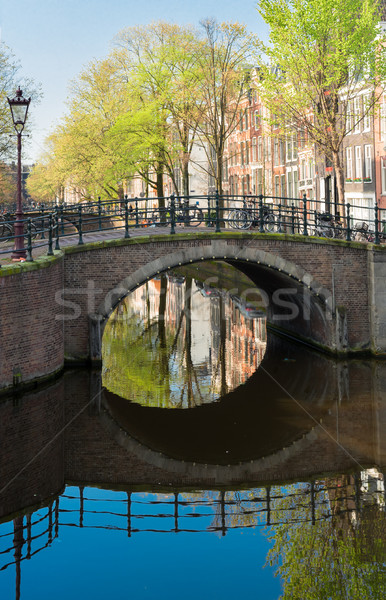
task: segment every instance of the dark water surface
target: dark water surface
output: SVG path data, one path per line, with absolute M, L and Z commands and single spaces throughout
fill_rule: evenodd
M 65 598 L 126 599 L 232 599 L 239 595 L 262 599 L 379 599 L 386 595 L 386 527 L 384 478 L 386 470 L 386 362 L 336 361 L 267 333 L 260 297 L 249 289 L 249 281 L 224 270 L 221 281 L 215 281 L 196 277 L 192 272 L 180 272 L 149 282 L 120 304 L 103 331 L 103 371 L 69 371 L 53 383 L 21 396 L 0 401 L 0 600 Z

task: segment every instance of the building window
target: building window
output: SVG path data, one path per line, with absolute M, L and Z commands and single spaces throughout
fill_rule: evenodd
M 245 164 L 248 165 L 249 165 L 249 145 L 248 141 L 245 141 Z
M 291 138 L 287 138 L 286 143 L 286 158 L 287 162 L 292 161 L 292 140 Z
M 242 131 L 243 131 L 243 113 L 240 109 L 239 114 L 239 130 Z
M 353 175 L 352 172 L 352 148 L 347 146 L 346 151 L 346 179 L 348 182 L 352 182 Z
M 286 141 L 282 140 L 280 142 L 280 165 L 283 165 L 285 161 L 285 149 L 286 147 L 285 142 Z
M 258 138 L 258 155 L 257 157 L 259 162 L 263 161 L 262 160 L 262 138 L 260 135 Z
M 252 161 L 255 162 L 256 162 L 257 158 L 257 151 L 256 140 L 255 136 L 252 140 Z
M 358 97 L 354 98 L 354 133 L 360 133 L 361 129 L 361 126 L 360 122 L 361 118 L 360 103 L 360 99 L 361 98 Z
M 260 117 L 259 112 L 257 109 L 254 114 L 255 122 L 255 128 L 257 129 L 259 126 L 260 120 L 259 122 Z
M 371 149 L 371 145 L 365 145 L 364 149 L 365 151 L 365 168 L 364 181 L 368 183 L 372 181 L 372 162 Z
M 245 121 L 245 130 L 248 130 L 249 126 L 248 125 L 248 109 L 245 109 L 244 115 Z
M 307 177 L 307 168 L 306 161 L 304 160 L 302 160 L 300 166 L 300 178 L 301 180 L 305 180 Z
M 240 145 L 240 162 L 241 166 L 244 166 L 244 142 L 241 142 Z
M 281 183 L 281 196 L 284 197 L 285 197 L 285 176 L 283 173 L 280 177 Z
M 386 195 L 386 155 L 385 157 L 381 157 L 381 170 L 382 188 L 382 195 Z
M 274 166 L 278 166 L 279 164 L 279 142 L 277 138 L 275 138 L 274 141 Z
M 265 157 L 268 162 L 271 161 L 271 138 L 267 137 L 265 139 Z
M 257 186 L 256 184 L 257 195 L 261 195 L 262 193 L 262 168 L 260 168 L 256 170 Z
M 280 197 L 280 179 L 279 175 L 275 175 L 275 195 L 277 198 Z
M 297 136 L 294 134 L 292 137 L 292 152 L 293 160 L 297 159 L 297 154 L 298 156 L 297 149 Z
M 298 198 L 298 172 L 296 168 L 293 172 L 293 185 L 294 197 L 297 198 Z
M 362 181 L 363 174 L 362 171 L 362 147 L 360 146 L 356 146 L 355 149 L 355 181 Z
M 289 170 L 287 172 L 287 194 L 289 198 L 291 198 L 293 197 L 292 178 L 292 172 L 293 171 Z

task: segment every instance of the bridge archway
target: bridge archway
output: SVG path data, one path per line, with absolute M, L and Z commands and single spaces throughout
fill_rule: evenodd
M 90 347 L 92 360 L 101 360 L 101 343 L 105 323 L 118 304 L 130 293 L 157 275 L 177 267 L 208 260 L 220 260 L 229 263 L 247 275 L 262 292 L 266 305 L 268 325 L 273 329 L 319 348 L 333 351 L 337 349 L 342 334 L 337 337 L 332 293 L 321 284 L 314 276 L 298 265 L 278 255 L 249 245 L 247 241 L 241 246 L 224 240 L 206 240 L 199 243 L 192 242 L 187 248 L 166 254 L 160 258 L 148 261 L 108 292 L 96 311 L 90 318 Z

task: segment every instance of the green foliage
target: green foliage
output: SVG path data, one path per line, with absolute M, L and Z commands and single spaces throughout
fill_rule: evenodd
M 18 73 L 20 66 L 10 50 L 6 45 L 0 42 L 0 160 L 4 160 L 15 157 L 16 151 L 16 147 L 15 140 L 9 136 L 14 134 L 12 119 L 7 97 L 13 98 L 19 84 L 25 97 L 31 97 L 34 103 L 39 100 L 40 94 L 39 86 L 36 86 L 33 81 L 29 80 L 19 81 L 18 77 Z M 28 125 L 31 121 L 29 114 L 26 131 L 28 131 Z
M 278 569 L 276 573 L 283 580 L 283 593 L 280 600 L 354 600 L 378 600 L 386 595 L 386 521 L 383 507 L 378 505 L 364 506 L 360 514 L 345 506 L 345 498 L 343 494 L 338 504 L 340 509 L 332 518 L 327 515 L 328 505 L 334 499 L 325 492 L 324 503 L 317 507 L 315 515 L 316 521 L 313 525 L 311 521 L 311 514 L 308 515 L 309 522 L 304 522 L 305 513 L 304 500 L 301 494 L 297 494 L 294 486 L 292 495 L 285 496 L 276 503 L 275 509 L 280 511 L 285 523 L 272 529 L 269 538 L 274 544 L 268 555 L 267 562 Z M 348 488 L 342 487 L 346 496 Z
M 320 151 L 332 160 L 338 177 L 340 196 L 343 202 L 343 167 L 340 161 L 339 154 L 344 137 L 355 125 L 355 118 L 348 126 L 352 99 L 365 92 L 369 94 L 364 111 L 360 116 L 360 120 L 370 112 L 383 90 L 383 83 L 386 77 L 385 49 L 379 26 L 378 3 L 370 0 L 261 0 L 258 10 L 270 28 L 269 44 L 260 43 L 261 57 L 259 66 L 261 81 L 259 88 L 265 104 L 270 110 L 273 125 L 279 123 L 283 132 L 296 127 L 307 130 L 309 140 L 316 143 Z

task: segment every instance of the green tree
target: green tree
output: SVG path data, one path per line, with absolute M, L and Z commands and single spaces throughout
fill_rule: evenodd
M 270 111 L 272 123 L 280 124 L 284 133 L 298 129 L 306 131 L 311 142 L 315 143 L 320 152 L 330 159 L 334 165 L 340 202 L 344 202 L 344 176 L 341 156 L 342 142 L 349 131 L 372 110 L 381 92 L 386 73 L 383 40 L 380 34 L 378 8 L 378 2 L 372 0 L 272 0 L 260 0 L 258 11 L 270 28 L 269 43 L 260 43 L 261 57 L 259 62 L 260 72 L 260 93 Z M 360 114 L 351 115 L 354 98 L 365 97 L 363 109 Z
M 14 97 L 19 84 L 22 88 L 24 97 L 31 97 L 34 103 L 40 99 L 40 89 L 32 80 L 24 79 L 22 83 L 18 77 L 20 66 L 13 55 L 10 49 L 0 41 L 0 160 L 6 160 L 15 156 L 16 152 L 16 145 L 15 141 L 11 136 L 15 133 L 14 130 L 9 105 L 6 97 Z M 29 115 L 27 122 L 26 132 L 30 127 L 31 119 Z
M 254 59 L 254 38 L 247 31 L 246 27 L 238 23 L 218 23 L 211 18 L 201 23 L 202 28 L 201 45 L 198 60 L 200 71 L 200 113 L 197 130 L 198 135 L 206 152 L 208 164 L 207 172 L 213 179 L 216 188 L 221 196 L 224 174 L 224 157 L 226 141 L 236 128 L 239 122 L 239 108 L 241 100 L 248 94 L 251 63 Z
M 71 94 L 68 103 L 68 111 L 46 142 L 50 149 L 38 162 L 29 179 L 29 189 L 34 196 L 42 199 L 49 193 L 59 197 L 64 186 L 77 192 L 81 197 L 90 198 L 100 195 L 116 198 L 122 195 L 122 180 L 131 174 L 125 164 L 123 172 L 121 157 L 116 148 L 111 145 L 108 133 L 118 117 L 126 108 L 125 82 L 114 61 L 109 57 L 103 60 L 91 62 L 71 84 Z
M 131 152 L 126 154 L 127 160 L 134 164 L 141 174 L 156 191 L 158 197 L 162 198 L 164 194 L 164 175 L 168 174 L 174 184 L 176 193 L 180 193 L 175 174 L 175 168 L 181 169 L 183 185 L 182 191 L 186 196 L 189 192 L 189 182 L 188 171 L 190 156 L 196 133 L 198 116 L 200 70 L 197 59 L 199 50 L 199 43 L 195 29 L 162 22 L 158 22 L 144 27 L 134 27 L 123 30 L 116 39 L 119 50 L 116 54 L 116 59 L 127 66 L 129 110 L 121 116 L 112 132 L 120 144 L 130 144 Z

